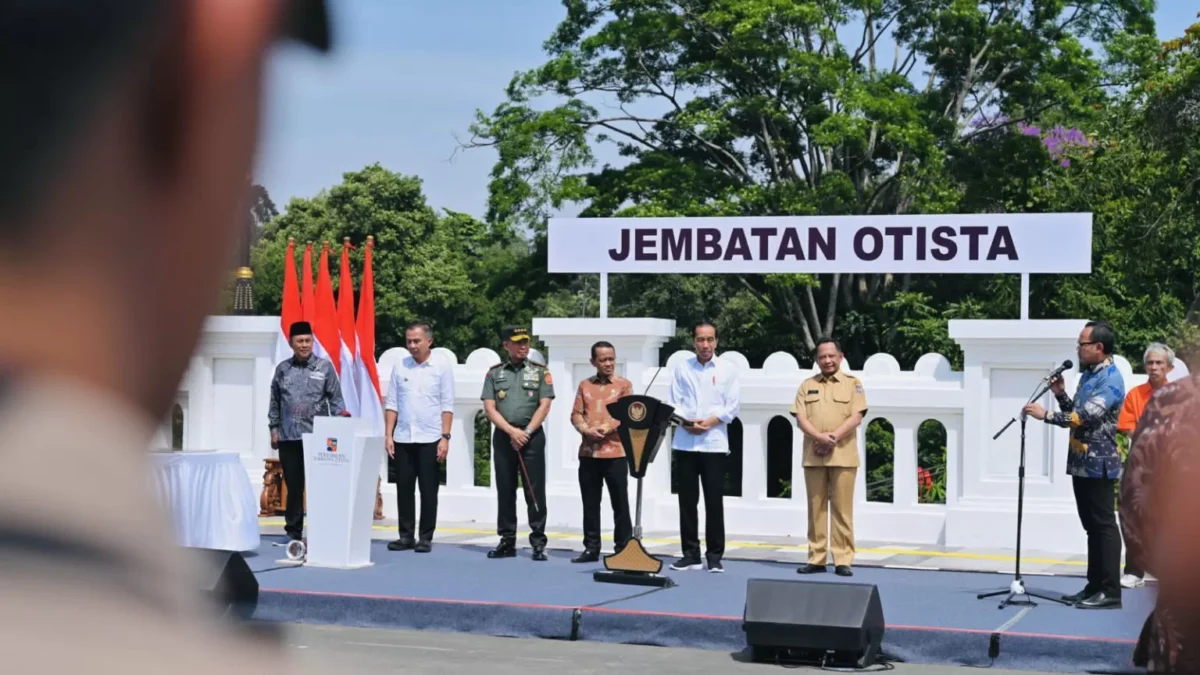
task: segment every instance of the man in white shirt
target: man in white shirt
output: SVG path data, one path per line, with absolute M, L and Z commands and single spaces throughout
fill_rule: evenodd
M 453 373 L 451 366 L 431 360 L 433 332 L 429 324 L 417 322 L 409 325 L 406 330 L 406 344 L 409 354 L 393 370 L 385 403 L 385 446 L 394 470 L 397 489 L 398 539 L 388 544 L 388 549 L 393 551 L 414 550 L 422 553 L 430 551 L 436 523 L 439 483 L 439 464 L 446 459 L 455 402 Z M 414 490 L 418 485 L 421 495 L 421 506 L 418 539 L 414 541 Z
M 693 328 L 693 344 L 696 355 L 674 368 L 667 402 L 676 408 L 676 414 L 693 424 L 676 428 L 672 445 L 677 466 L 682 558 L 670 567 L 675 570 L 703 570 L 700 549 L 697 508 L 702 483 L 706 515 L 705 533 L 707 566 L 710 572 L 723 572 L 722 559 L 724 552 L 723 494 L 726 459 L 730 451 L 727 426 L 738 416 L 740 394 L 737 367 L 716 358 L 717 332 L 712 322 L 700 321 Z

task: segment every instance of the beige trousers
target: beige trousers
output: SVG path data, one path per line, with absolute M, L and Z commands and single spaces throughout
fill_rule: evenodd
M 854 494 L 857 468 L 833 467 L 804 467 L 804 472 L 808 503 L 808 560 L 810 564 L 824 566 L 828 564 L 828 555 L 831 548 L 834 566 L 852 566 L 855 550 L 853 527 L 853 514 Z

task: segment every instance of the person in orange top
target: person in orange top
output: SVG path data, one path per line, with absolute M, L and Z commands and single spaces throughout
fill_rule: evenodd
M 1175 357 L 1174 351 L 1165 344 L 1155 342 L 1150 344 L 1145 351 L 1143 363 L 1149 380 L 1145 383 L 1133 388 L 1127 394 L 1118 421 L 1117 431 L 1131 438 L 1151 397 L 1168 382 L 1168 374 L 1174 369 Z M 1124 573 L 1121 579 L 1121 585 L 1126 588 L 1136 588 L 1144 585 L 1144 572 L 1133 564 L 1129 552 L 1130 546 L 1126 543 L 1126 561 Z
M 583 503 L 583 553 L 571 561 L 575 563 L 598 562 L 600 549 L 600 509 L 604 485 L 607 483 L 615 520 L 614 537 L 615 550 L 620 552 L 633 534 L 628 502 L 628 467 L 623 447 L 616 429 L 620 423 L 608 413 L 607 405 L 633 393 L 630 381 L 615 374 L 615 348 L 609 342 L 599 341 L 591 347 L 591 364 L 598 370 L 596 375 L 579 383 L 570 421 L 583 437 L 580 447 L 578 475 Z

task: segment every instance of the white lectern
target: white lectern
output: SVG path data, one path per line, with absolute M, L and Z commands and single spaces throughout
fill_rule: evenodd
M 370 549 L 377 481 L 384 451 L 383 437 L 370 432 L 358 419 L 338 417 L 315 417 L 313 433 L 303 435 L 308 527 L 306 565 L 347 569 L 371 566 Z

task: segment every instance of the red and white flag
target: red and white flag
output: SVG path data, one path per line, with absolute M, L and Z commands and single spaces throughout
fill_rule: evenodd
M 296 274 L 295 245 L 294 239 L 289 238 L 285 259 L 285 263 L 282 296 L 281 329 L 276 349 L 276 363 L 292 358 L 293 351 L 290 345 L 289 333 L 292 323 L 303 320 L 300 290 Z
M 355 350 L 357 344 L 354 305 L 354 294 L 350 269 L 349 252 L 352 247 L 347 236 L 343 241 L 339 281 L 337 313 L 340 338 L 340 359 L 341 367 L 339 375 L 346 408 L 352 416 L 358 417 L 362 414 L 359 398 L 359 382 Z
M 316 319 L 316 307 L 312 272 L 313 266 L 312 257 L 313 245 L 310 240 L 306 245 L 303 258 L 301 298 L 303 320 L 312 324 Z
M 337 313 L 328 264 L 330 245 L 326 240 L 323 244 L 318 266 L 317 281 L 315 295 L 315 319 L 312 325 L 314 336 L 314 353 L 330 361 L 341 378 L 341 344 Z
M 382 435 L 385 430 L 381 391 L 375 353 L 375 313 L 372 252 L 374 247 L 374 238 L 369 236 L 365 247 L 363 273 L 357 317 L 355 362 L 358 369 L 359 399 L 361 407 L 361 417 L 374 433 Z

